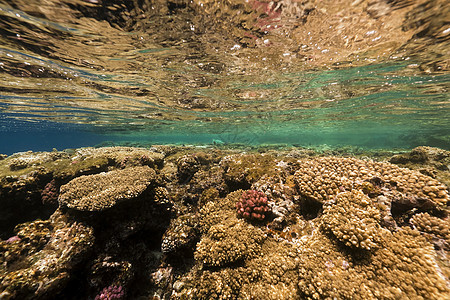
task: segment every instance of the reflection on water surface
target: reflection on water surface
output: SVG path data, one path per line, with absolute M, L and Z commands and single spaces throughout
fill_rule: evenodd
M 147 1 L 15 0 L 0 2 L 0 69 L 2 76 L 0 82 L 0 130 L 7 136 L 19 128 L 36 128 L 48 121 L 58 124 L 82 124 L 81 129 L 119 139 L 154 142 L 225 143 L 269 143 L 351 145 L 371 147 L 411 147 L 418 144 L 432 145 L 450 148 L 449 124 L 449 7 L 445 1 L 296 1 L 292 0 L 270 1 L 243 0 Z

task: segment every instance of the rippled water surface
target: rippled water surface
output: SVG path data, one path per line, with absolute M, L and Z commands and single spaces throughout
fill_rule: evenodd
M 446 1 L 326 1 L 274 1 L 238 0 L 218 1 L 204 0 L 184 1 L 18 0 L 0 1 L 0 153 L 94 145 L 105 141 L 143 143 L 243 144 L 350 145 L 372 148 L 409 148 L 419 144 L 450 148 L 450 74 L 450 9 Z

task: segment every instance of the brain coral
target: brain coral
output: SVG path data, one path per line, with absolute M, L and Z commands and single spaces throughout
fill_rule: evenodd
M 317 201 L 323 203 L 333 198 L 336 194 L 345 190 L 361 189 L 364 182 L 374 178 L 378 178 L 385 182 L 390 182 L 394 188 L 408 196 L 412 196 L 424 198 L 430 200 L 438 206 L 446 206 L 450 199 L 445 186 L 438 181 L 430 177 L 417 172 L 388 163 L 369 161 L 354 158 L 332 157 L 321 157 L 317 158 L 299 161 L 299 169 L 295 174 L 295 182 L 298 189 L 302 195 Z
M 83 211 L 100 211 L 112 207 L 118 203 L 137 197 L 143 193 L 155 180 L 156 175 L 155 171 L 147 166 L 139 166 L 92 175 L 81 176 L 74 179 L 65 185 L 61 186 L 59 200 L 60 205 L 73 209 Z
M 352 190 L 354 191 L 339 193 L 334 200 L 330 201 L 324 206 L 323 219 L 324 228 L 332 232 L 337 239 L 343 242 L 348 246 L 370 250 L 375 247 L 378 247 L 382 239 L 381 234 L 384 230 L 380 225 L 380 214 L 379 210 L 372 206 L 372 200 L 362 192 L 358 190 Z

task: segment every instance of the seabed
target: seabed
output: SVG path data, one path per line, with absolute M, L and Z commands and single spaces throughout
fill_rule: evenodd
M 232 147 L 219 144 L 206 147 L 185 146 L 115 147 L 84 148 L 47 152 L 25 152 L 1 156 L 0 165 L 1 256 L 0 299 L 450 299 L 450 234 L 449 219 L 450 151 L 430 147 L 418 147 L 409 151 L 365 150 L 352 148 L 312 149 L 297 147 Z

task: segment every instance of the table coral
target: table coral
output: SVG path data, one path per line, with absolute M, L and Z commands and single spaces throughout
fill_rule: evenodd
M 240 200 L 236 203 L 236 207 L 238 216 L 242 217 L 249 220 L 254 220 L 261 221 L 266 219 L 270 211 L 268 204 L 267 196 L 263 193 L 255 190 L 247 190 L 242 193 Z
M 155 180 L 155 171 L 147 166 L 133 167 L 121 170 L 116 170 L 105 173 L 77 177 L 65 185 L 61 186 L 59 200 L 60 205 L 73 209 L 83 211 L 99 211 L 104 210 L 113 206 L 120 202 L 135 198 L 142 194 Z

